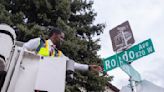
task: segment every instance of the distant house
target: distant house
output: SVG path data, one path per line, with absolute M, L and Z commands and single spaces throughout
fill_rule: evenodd
M 108 81 L 106 88 L 105 86 L 105 91 L 103 92 L 119 92 L 120 90 L 116 87 L 110 83 Z
M 120 90 L 116 87 L 112 85 L 112 84 L 108 82 L 105 88 L 105 91 L 103 92 L 119 92 Z M 82 91 L 80 92 L 87 92 L 85 88 L 82 87 L 78 88 Z M 92 91 L 91 90 L 91 92 L 92 92 Z M 94 91 L 93 90 L 93 92 L 94 92 Z

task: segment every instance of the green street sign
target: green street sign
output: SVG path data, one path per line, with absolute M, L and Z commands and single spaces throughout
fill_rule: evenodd
M 105 59 L 103 59 L 104 71 L 106 72 L 113 69 L 117 67 L 119 67 L 125 64 L 133 62 L 133 61 L 145 56 L 146 56 L 154 52 L 155 52 L 151 39 L 147 39 L 149 40 L 146 40 L 134 46 L 129 49 L 114 55 Z

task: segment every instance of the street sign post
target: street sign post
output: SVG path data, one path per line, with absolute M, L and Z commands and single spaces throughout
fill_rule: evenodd
M 113 50 L 116 51 L 118 51 L 126 48 L 128 48 L 126 47 L 131 45 L 135 42 L 134 39 L 133 34 L 128 21 L 125 22 L 120 25 L 119 25 L 111 30 L 110 31 L 110 35 L 112 42 Z
M 110 36 L 112 41 L 113 51 L 117 52 L 116 53 L 116 54 L 112 56 L 105 59 L 103 59 L 104 71 L 105 72 L 106 72 L 113 69 L 117 67 L 119 67 L 131 78 L 129 79 L 132 92 L 136 92 L 136 87 L 135 83 L 141 81 L 141 77 L 139 73 L 130 65 L 131 62 L 149 54 L 153 53 L 154 51 L 153 45 L 151 40 L 149 39 L 132 47 L 131 47 L 134 42 L 135 42 L 132 31 L 131 29 L 128 21 L 125 22 L 119 25 L 111 30 L 110 31 Z
M 112 56 L 105 59 L 103 59 L 104 71 L 106 72 L 113 69 L 117 67 L 119 67 L 125 64 L 130 63 L 140 58 L 148 55 L 154 52 L 155 51 L 152 43 L 151 39 L 147 39 L 149 40 L 146 40 L 134 46 L 129 49 L 124 51 Z

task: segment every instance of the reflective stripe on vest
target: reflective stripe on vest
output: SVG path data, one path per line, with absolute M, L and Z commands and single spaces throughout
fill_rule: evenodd
M 50 52 L 48 42 L 48 40 L 46 40 L 45 43 L 41 43 L 41 41 L 37 49 L 38 51 L 36 52 L 40 55 L 45 56 L 50 56 Z M 54 50 L 51 56 L 58 57 L 59 57 L 63 54 L 62 53 L 61 51 L 56 49 L 57 50 Z

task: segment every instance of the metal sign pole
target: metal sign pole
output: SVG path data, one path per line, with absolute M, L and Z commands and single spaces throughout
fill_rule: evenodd
M 126 52 L 127 55 L 128 51 L 123 51 L 129 49 L 130 46 L 135 42 L 132 31 L 131 29 L 128 21 L 125 21 L 125 22 L 119 25 L 111 30 L 109 31 L 112 42 L 113 49 L 116 53 L 116 61 L 113 55 L 110 59 L 112 60 L 106 60 L 106 63 L 105 64 L 111 68 L 111 66 L 115 68 L 116 67 L 118 66 L 131 78 L 129 79 L 132 91 L 132 92 L 136 92 L 136 82 L 140 82 L 141 80 L 140 74 L 128 63 L 125 63 L 127 62 L 131 62 L 132 61 L 125 60 L 123 60 L 123 59 L 119 57 L 120 53 L 118 55 L 118 52 L 122 52 L 122 51 Z M 116 66 L 117 63 L 115 62 L 119 62 L 120 63 Z M 122 63 L 124 64 L 119 64 Z M 123 61 L 127 61 L 125 62 Z
M 131 75 L 129 80 L 130 84 L 130 85 L 132 92 L 137 92 L 136 87 L 135 83 L 136 85 L 136 81 L 132 80 Z
M 136 81 L 134 80 L 132 80 L 132 76 L 129 75 L 130 79 L 129 78 L 130 84 L 130 85 L 132 92 L 137 92 L 136 87 L 135 83 L 136 85 Z M 121 49 L 123 50 L 124 49 L 128 49 L 128 46 L 127 41 L 125 37 L 125 35 L 122 29 L 121 31 L 125 44 L 125 48 Z M 117 54 L 117 53 L 116 52 L 116 54 Z
M 133 80 L 132 79 L 132 75 L 131 77 L 128 73 L 128 76 L 131 78 L 129 79 L 130 85 L 132 92 L 137 92 L 136 89 L 136 85 L 135 87 L 136 82 Z M 117 62 L 119 60 L 117 55 L 118 51 L 116 51 L 116 56 Z M 126 73 L 122 68 L 121 69 Z
M 117 55 L 120 50 L 120 52 L 124 50 L 124 49 L 128 49 L 128 46 L 127 41 L 124 34 L 123 30 L 120 30 L 120 31 L 122 35 L 123 41 L 125 45 L 125 47 L 121 47 L 121 48 L 116 50 L 116 56 L 117 62 L 119 60 Z M 127 71 L 124 71 L 127 69 L 121 68 L 130 78 L 129 80 L 131 89 L 132 92 L 137 92 L 136 89 L 135 84 L 135 80 L 133 80 L 132 76 L 127 73 Z M 127 62 L 128 65 L 126 66 L 129 66 L 129 64 Z

